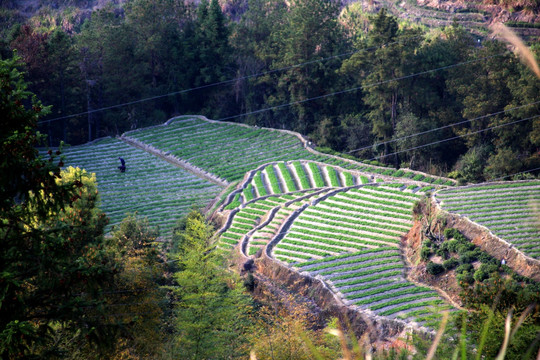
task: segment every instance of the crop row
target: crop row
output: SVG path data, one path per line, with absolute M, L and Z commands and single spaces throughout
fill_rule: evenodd
M 382 260 L 371 261 L 364 263 L 356 263 L 355 265 L 344 268 L 340 268 L 327 270 L 320 273 L 322 275 L 329 275 L 338 273 L 342 273 L 350 271 L 354 271 L 362 269 L 370 268 L 379 265 L 384 265 L 394 263 L 398 264 L 402 266 L 403 265 L 398 255 L 393 257 L 386 257 Z
M 513 189 L 523 187 L 540 186 L 540 181 L 528 181 L 524 182 L 510 182 L 502 184 L 498 184 L 478 186 L 467 187 L 459 188 L 460 187 L 447 191 L 441 191 L 440 193 L 441 195 L 446 193 L 455 192 L 461 193 L 476 192 L 482 190 L 500 190 Z
M 290 230 L 306 236 L 313 236 L 322 239 L 328 239 L 328 238 L 340 241 L 349 242 L 371 246 L 383 245 L 386 246 L 391 245 L 388 243 L 399 243 L 399 240 L 395 240 L 382 237 L 375 235 L 366 234 L 362 234 L 362 238 L 358 237 L 353 237 L 333 232 L 323 232 L 311 230 L 308 228 L 299 227 L 295 227 Z
M 308 166 L 311 172 L 313 179 L 315 183 L 315 187 L 320 188 L 325 186 L 326 184 L 321 175 L 319 167 L 314 163 L 310 162 L 309 161 Z
M 300 232 L 293 232 L 298 230 L 293 228 L 286 236 L 287 239 L 298 239 L 311 242 L 331 245 L 357 249 L 366 249 L 366 247 L 383 245 L 383 244 L 376 242 L 359 239 L 355 238 L 339 237 L 339 239 L 330 239 L 326 237 L 318 237 L 311 234 L 309 235 Z
M 406 226 L 400 226 L 399 223 L 390 225 L 388 221 L 383 222 L 372 219 L 366 219 L 364 212 L 359 212 L 356 214 L 347 214 L 347 216 L 343 213 L 330 211 L 330 209 L 320 208 L 320 207 L 315 209 L 318 211 L 310 210 L 305 210 L 301 216 L 308 216 L 312 218 L 316 218 L 316 221 L 327 224 L 334 223 L 332 224 L 346 227 L 350 226 L 341 224 L 349 224 L 355 226 L 368 226 L 380 229 L 392 231 L 400 233 L 407 232 L 410 228 Z M 329 214 L 336 214 L 332 215 Z
M 338 187 L 340 186 L 340 182 L 338 178 L 338 174 L 335 168 L 327 166 L 325 169 L 326 169 L 330 181 L 330 185 L 333 187 Z
M 328 198 L 328 201 L 324 203 L 330 207 L 335 207 L 339 209 L 349 211 L 355 213 L 361 211 L 365 212 L 367 216 L 368 215 L 375 215 L 411 221 L 411 211 L 402 210 L 396 209 L 391 209 L 387 207 L 382 205 L 374 204 L 367 199 L 363 202 L 346 199 L 335 196 Z
M 267 191 L 263 183 L 262 177 L 262 173 L 260 171 L 256 173 L 254 177 L 255 187 L 257 191 L 259 197 L 268 195 L 267 194 Z
M 469 218 L 473 221 L 489 228 L 494 234 L 515 245 L 517 249 L 534 258 L 540 258 L 540 254 L 536 251 L 538 243 L 540 243 L 540 233 L 536 227 L 537 217 L 533 203 L 534 199 L 540 199 L 540 181 L 529 181 L 528 182 L 510 183 L 477 186 L 464 189 L 453 189 L 449 191 L 441 191 L 437 196 L 444 200 L 441 205 L 443 209 Z
M 168 236 L 177 219 L 188 212 L 193 204 L 197 204 L 202 207 L 206 206 L 221 190 L 218 186 L 201 179 L 156 157 L 116 139 L 106 139 L 95 143 L 71 147 L 64 150 L 67 165 L 82 168 L 91 173 L 95 173 L 101 200 L 101 207 L 110 217 L 110 228 L 121 221 L 128 212 L 137 212 L 138 216 L 147 217 L 151 226 L 159 226 L 161 235 Z M 127 166 L 127 172 L 121 173 L 117 168 L 120 164 L 118 157 L 124 158 Z
M 340 291 L 343 293 L 374 288 L 372 287 L 388 284 L 395 283 L 394 277 L 402 276 L 403 272 L 402 270 L 390 270 L 388 271 L 378 272 L 374 275 L 366 277 L 358 278 L 334 283 L 336 287 L 340 288 Z
M 335 247 L 329 245 L 313 243 L 308 243 L 297 240 L 294 240 L 289 238 L 285 238 L 275 247 L 277 248 L 281 248 L 282 244 L 285 244 L 299 246 L 303 249 L 307 249 L 311 248 L 319 250 L 324 250 L 336 253 L 340 253 L 344 252 L 344 249 Z M 308 252 L 310 251 L 306 251 L 304 252 Z
M 393 233 L 389 233 L 381 230 L 374 230 L 373 228 L 361 226 L 351 227 L 357 231 L 341 228 L 337 228 L 335 223 L 326 224 L 322 225 L 316 225 L 311 222 L 305 222 L 301 220 L 309 220 L 305 217 L 295 221 L 294 225 L 298 227 L 323 231 L 332 233 L 345 235 L 353 237 L 365 237 L 375 239 L 379 239 L 387 241 L 393 241 L 394 239 L 390 238 L 368 235 L 372 233 L 376 234 L 387 235 L 395 238 L 397 236 Z
M 286 167 L 285 163 L 281 162 L 279 164 L 278 162 L 278 167 L 284 180 L 286 184 L 286 186 L 289 192 L 298 190 L 298 189 L 294 181 L 289 169 Z
M 384 194 L 371 194 L 360 189 L 353 189 L 353 190 L 340 194 L 340 196 L 348 199 L 364 201 L 371 201 L 371 202 L 383 205 L 402 208 L 408 210 L 412 208 L 412 201 L 408 199 L 401 198 Z
M 372 254 L 372 255 L 359 258 L 353 257 L 351 259 L 351 254 L 349 254 L 349 257 L 343 260 L 334 262 L 327 262 L 323 263 L 318 266 L 309 268 L 309 271 L 312 272 L 327 269 L 344 265 L 356 264 L 365 262 L 369 263 L 373 260 L 378 259 L 387 259 L 394 258 L 400 254 L 396 249 L 392 252 L 388 253 L 387 252 Z
M 293 165 L 296 171 L 297 176 L 299 177 L 300 183 L 302 189 L 307 189 L 312 188 L 311 184 L 310 183 L 309 178 L 305 170 L 300 162 L 293 162 Z
M 380 247 L 382 248 L 370 249 L 365 249 L 361 251 L 355 252 L 351 254 L 347 254 L 329 257 L 328 257 L 323 260 L 315 260 L 303 263 L 298 265 L 299 268 L 307 268 L 313 265 L 321 264 L 332 261 L 344 259 L 352 257 L 356 257 L 361 255 L 370 254 L 374 254 L 379 253 L 384 251 L 395 250 L 395 248 L 391 247 Z
M 278 194 L 282 192 L 279 185 L 279 181 L 272 166 L 269 166 L 265 168 L 270 184 L 272 191 L 274 194 Z

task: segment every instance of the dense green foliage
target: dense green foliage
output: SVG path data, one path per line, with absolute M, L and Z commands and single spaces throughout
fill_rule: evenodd
M 158 264 L 158 254 L 153 244 L 156 235 L 132 218 L 126 220 L 110 238 L 104 238 L 104 229 L 108 219 L 98 207 L 99 201 L 95 175 L 77 168 L 59 169 L 64 166 L 59 152 L 50 151 L 44 160 L 35 148 L 44 137 L 35 131 L 36 122 L 46 109 L 28 92 L 16 58 L 0 62 L 0 107 L 2 115 L 1 151 L 5 155 L 0 165 L 1 178 L 0 235 L 1 240 L 0 301 L 0 355 L 3 359 L 68 357 L 76 359 L 120 358 L 128 352 L 134 356 L 153 357 L 162 345 L 160 295 L 157 281 L 163 271 Z M 139 318 L 140 312 L 147 315 Z
M 193 211 L 179 223 L 175 233 L 174 257 L 178 260 L 177 269 L 174 276 L 175 320 L 176 335 L 173 341 L 173 352 L 183 359 L 227 359 L 241 357 L 249 353 L 247 336 L 252 328 L 251 321 L 253 306 L 250 296 L 245 293 L 242 283 L 235 274 L 224 270 L 223 259 L 218 251 L 212 251 L 210 241 L 213 230 L 199 211 Z
M 491 179 L 538 167 L 539 118 L 519 121 L 537 115 L 539 80 L 496 40 L 482 39 L 479 44 L 475 37 L 457 25 L 429 31 L 401 23 L 384 11 L 356 20 L 353 9 L 341 16 L 339 1 L 314 0 L 285 2 L 280 0 L 248 1 L 242 6 L 225 6 L 234 21 L 227 18 L 217 0 L 201 2 L 198 6 L 181 0 L 131 0 L 122 5 L 110 5 L 95 11 L 84 21 L 67 10 L 59 14 L 50 8 L 21 26 L 7 14 L 0 51 L 3 57 L 10 57 L 11 49 L 16 49 L 26 64 L 33 91 L 39 94 L 45 103 L 54 105 L 48 121 L 39 125 L 54 145 L 61 140 L 77 143 L 147 125 L 160 123 L 172 115 L 182 113 L 200 113 L 209 117 L 245 122 L 256 125 L 296 130 L 312 137 L 319 145 L 400 166 L 407 165 L 422 170 L 441 173 L 455 169 L 455 177 L 468 181 Z M 114 105 L 144 98 L 153 99 L 118 107 Z M 412 137 L 407 136 L 437 127 L 446 128 Z M 443 140 L 454 136 L 461 138 L 426 146 L 422 145 Z M 87 111 L 91 113 L 73 117 L 62 117 Z M 488 127 L 500 125 L 497 129 L 483 131 Z M 108 111 L 93 111 L 112 106 Z

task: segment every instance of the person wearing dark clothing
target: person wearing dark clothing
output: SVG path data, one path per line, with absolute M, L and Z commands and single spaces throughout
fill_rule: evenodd
M 120 160 L 121 164 L 122 165 L 118 167 L 122 173 L 124 173 L 126 169 L 125 162 L 125 160 L 123 158 L 119 157 L 118 159 Z

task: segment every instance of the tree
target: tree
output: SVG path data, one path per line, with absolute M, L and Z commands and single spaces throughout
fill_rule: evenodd
M 377 48 L 373 51 L 367 52 L 357 52 L 344 62 L 340 72 L 364 86 L 363 102 L 370 108 L 365 117 L 370 122 L 375 140 L 385 142 L 391 139 L 395 133 L 400 114 L 408 110 L 406 101 L 408 93 L 412 86 L 412 80 L 390 81 L 410 74 L 415 67 L 418 59 L 415 53 L 420 44 L 420 31 L 413 29 L 399 29 L 397 19 L 388 15 L 386 10 L 382 9 L 372 21 L 373 28 L 368 34 L 365 46 Z M 382 149 L 375 149 L 383 156 L 387 155 L 391 149 L 388 143 L 385 143 Z M 399 165 L 399 159 L 396 155 L 395 159 L 396 165 Z
M 185 359 L 217 359 L 234 358 L 241 355 L 246 356 L 249 351 L 247 344 L 246 334 L 250 331 L 250 315 L 253 309 L 249 296 L 245 294 L 242 284 L 236 276 L 223 268 L 221 257 L 217 251 L 210 249 L 209 235 L 213 231 L 205 222 L 204 217 L 201 213 L 194 211 L 187 216 L 183 233 L 184 240 L 179 246 L 179 253 L 178 257 L 179 269 L 174 276 L 176 283 L 175 293 L 177 298 L 176 305 L 176 319 L 177 337 L 175 343 L 175 351 Z
M 198 72 L 195 79 L 195 86 L 202 86 L 227 80 L 234 76 L 232 57 L 232 49 L 229 43 L 229 37 L 230 31 L 227 24 L 227 20 L 220 7 L 218 0 L 211 0 L 210 4 L 207 0 L 202 0 L 198 8 L 196 26 L 192 46 L 195 51 L 195 56 Z M 205 96 L 199 96 L 198 101 L 203 112 L 212 117 L 219 117 L 227 114 L 231 95 L 231 88 L 220 86 L 205 89 Z
M 52 340 L 57 329 L 61 327 L 73 335 L 102 346 L 114 340 L 115 325 L 103 324 L 97 316 L 88 316 L 86 309 L 100 304 L 104 301 L 95 296 L 98 291 L 112 282 L 115 269 L 115 258 L 103 244 L 103 231 L 107 218 L 96 207 L 98 197 L 94 179 L 83 171 L 73 169 L 62 171 L 63 162 L 56 157 L 61 153 L 49 151 L 48 160 L 43 159 L 34 147 L 44 138 L 35 129 L 38 118 L 48 111 L 27 89 L 22 74 L 18 69 L 21 65 L 19 57 L 0 61 L 0 110 L 3 115 L 1 119 L 0 150 L 4 155 L 0 164 L 0 239 L 0 265 L 0 353 L 2 357 L 19 358 L 35 355 L 50 357 L 62 351 Z
M 290 102 L 296 102 L 292 107 L 293 111 L 278 111 L 274 114 L 281 122 L 280 127 L 293 129 L 302 133 L 308 134 L 315 130 L 318 124 L 323 118 L 319 116 L 329 104 L 324 100 L 304 102 L 304 100 L 323 95 L 331 91 L 336 75 L 335 70 L 339 67 L 340 63 L 337 59 L 321 61 L 301 66 L 290 66 L 292 65 L 329 57 L 339 52 L 342 35 L 342 30 L 337 21 L 339 13 L 339 2 L 334 0 L 292 0 L 290 4 L 282 30 L 277 34 L 281 39 L 279 58 L 272 64 L 273 68 L 289 67 L 278 78 L 277 93 L 274 105 Z

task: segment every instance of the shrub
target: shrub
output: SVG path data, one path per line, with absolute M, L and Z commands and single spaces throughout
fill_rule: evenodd
M 446 239 L 450 239 L 454 238 L 456 234 L 459 234 L 459 231 L 453 228 L 448 228 L 444 230 L 444 235 Z
M 434 262 L 429 262 L 426 267 L 426 270 L 429 274 L 433 275 L 437 275 L 443 273 L 445 269 L 444 268 L 441 264 L 433 263 Z
M 447 269 L 447 271 L 455 268 L 459 264 L 458 260 L 454 258 L 451 258 L 443 262 L 443 266 L 446 271 Z
M 476 270 L 473 276 L 474 280 L 478 282 L 481 282 L 489 277 L 488 273 L 486 273 L 483 269 L 479 268 L 480 269 Z
M 472 284 L 474 281 L 473 275 L 468 271 L 464 271 L 456 276 L 458 283 Z
M 452 253 L 457 253 L 457 248 L 458 250 L 459 243 L 457 240 L 453 239 L 453 240 L 443 242 L 441 245 L 441 249 L 445 250 Z
M 477 259 L 477 255 L 474 252 L 470 251 L 466 251 L 468 252 L 461 253 L 459 260 L 460 263 L 463 264 L 469 264 L 473 262 Z
M 427 247 L 423 246 L 421 249 L 421 259 L 425 261 L 427 261 L 429 258 L 431 254 L 431 249 Z
M 465 272 L 469 272 L 473 270 L 473 266 L 472 265 L 467 263 L 468 264 L 463 264 L 459 265 L 456 269 L 456 273 L 460 274 Z
M 491 274 L 499 271 L 499 267 L 497 265 L 491 264 L 481 264 L 480 269 L 484 271 L 488 274 Z
M 460 255 L 462 255 L 469 252 L 474 250 L 476 246 L 471 243 L 465 242 L 467 243 L 459 243 L 457 247 L 457 251 L 456 252 Z
M 444 259 L 448 259 L 449 258 L 449 254 L 448 251 L 445 250 L 441 248 L 440 248 L 436 250 L 436 255 L 440 256 Z
M 479 255 L 478 256 L 478 260 L 484 264 L 496 265 L 498 267 L 499 263 L 500 264 L 499 260 L 493 257 L 485 252 L 481 251 Z

